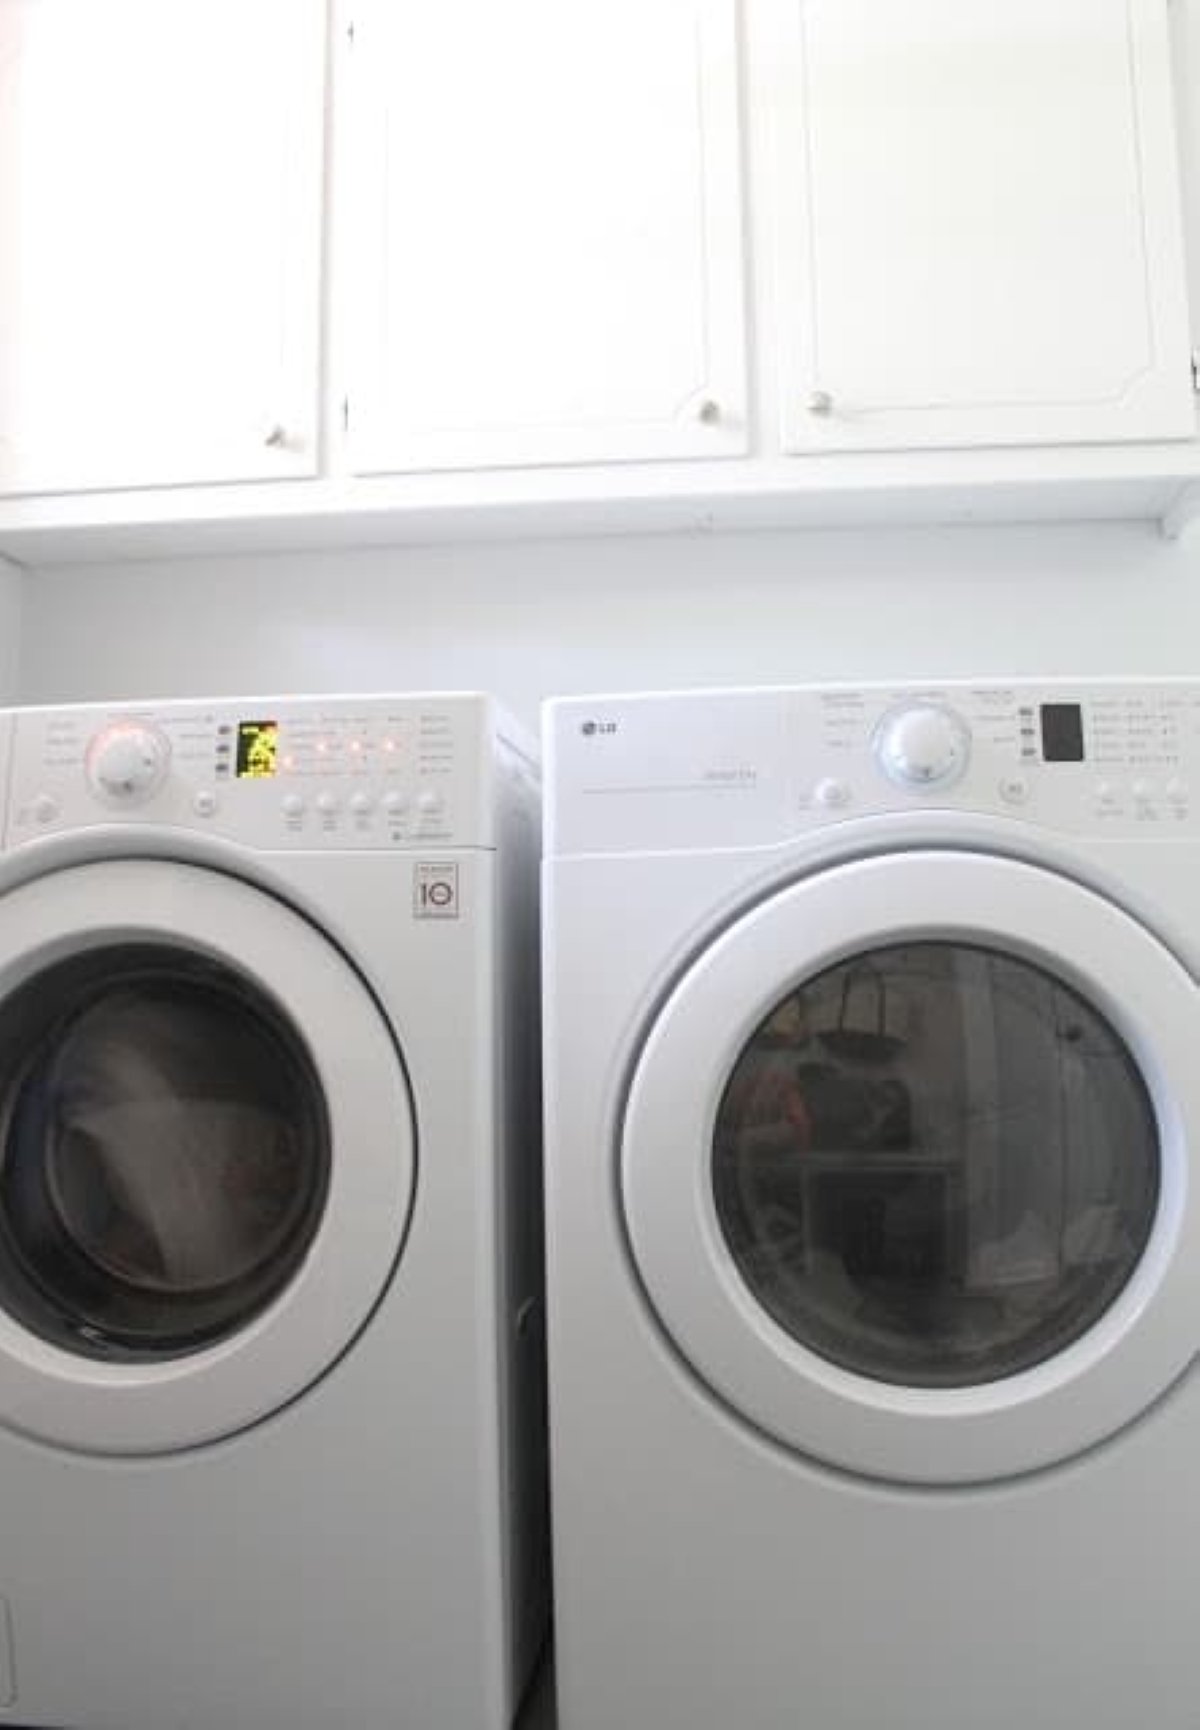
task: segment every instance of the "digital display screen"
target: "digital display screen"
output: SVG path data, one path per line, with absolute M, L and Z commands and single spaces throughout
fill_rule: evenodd
M 1040 711 L 1043 760 L 1048 763 L 1085 761 L 1082 710 L 1079 704 L 1056 704 L 1042 704 Z
M 238 722 L 237 735 L 236 778 L 270 778 L 276 775 L 279 725 L 276 720 L 247 720 Z

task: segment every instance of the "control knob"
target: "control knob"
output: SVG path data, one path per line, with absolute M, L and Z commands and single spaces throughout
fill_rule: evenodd
M 86 761 L 87 779 L 94 792 L 107 803 L 126 806 L 140 805 L 151 797 L 165 778 L 171 754 L 170 743 L 160 730 L 148 724 L 121 722 L 108 727 L 94 738 L 88 749 Z
M 875 731 L 873 746 L 877 762 L 885 775 L 900 786 L 932 789 L 946 786 L 957 780 L 966 766 L 970 752 L 970 734 L 966 723 L 952 710 L 933 703 L 918 703 L 893 710 L 882 718 Z

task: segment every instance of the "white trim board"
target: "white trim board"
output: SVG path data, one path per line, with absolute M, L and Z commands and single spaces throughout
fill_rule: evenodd
M 331 479 L 273 487 L 199 488 L 0 500 L 0 554 L 27 566 L 249 553 L 318 551 L 595 536 L 791 529 L 907 527 L 1044 522 L 1138 520 L 1158 523 L 1200 475 L 1200 447 L 1156 448 L 1047 452 L 1005 451 L 942 452 L 935 461 L 874 455 L 691 466 L 685 463 L 572 470 L 492 471 L 482 475 L 431 474 L 366 482 Z

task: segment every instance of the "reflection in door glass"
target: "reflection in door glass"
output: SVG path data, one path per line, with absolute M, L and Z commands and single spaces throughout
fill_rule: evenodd
M 1039 967 L 1000 952 L 951 943 L 920 943 L 864 953 L 808 981 L 776 1006 L 755 1032 L 730 1075 L 716 1118 L 712 1168 L 717 1215 L 740 1276 L 777 1323 L 803 1345 L 849 1370 L 884 1381 L 926 1387 L 968 1385 L 1012 1375 L 1058 1353 L 1095 1323 L 1127 1282 L 1149 1238 L 1159 1195 L 1159 1152 L 1155 1115 L 1139 1071 L 1119 1035 L 1075 990 Z

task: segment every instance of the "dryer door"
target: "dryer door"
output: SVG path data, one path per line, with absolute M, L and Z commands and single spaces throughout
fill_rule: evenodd
M 265 892 L 208 869 L 155 860 L 86 865 L 39 879 L 0 897 L 0 1422 L 72 1449 L 136 1453 L 183 1448 L 239 1430 L 293 1399 L 347 1349 L 379 1300 L 399 1254 L 413 1197 L 413 1114 L 400 1056 L 370 990 L 340 952 L 309 921 Z
M 1200 1215 L 1189 1178 L 1200 1144 L 1200 993 L 1184 968 L 1147 930 L 1100 896 L 1050 871 L 983 855 L 925 852 L 864 859 L 796 883 L 752 910 L 710 945 L 669 995 L 647 1036 L 629 1089 L 622 1136 L 622 1185 L 629 1240 L 644 1287 L 665 1328 L 699 1375 L 739 1412 L 789 1446 L 846 1469 L 893 1480 L 964 1483 L 1025 1472 L 1080 1452 L 1130 1422 L 1188 1369 L 1200 1339 Z

